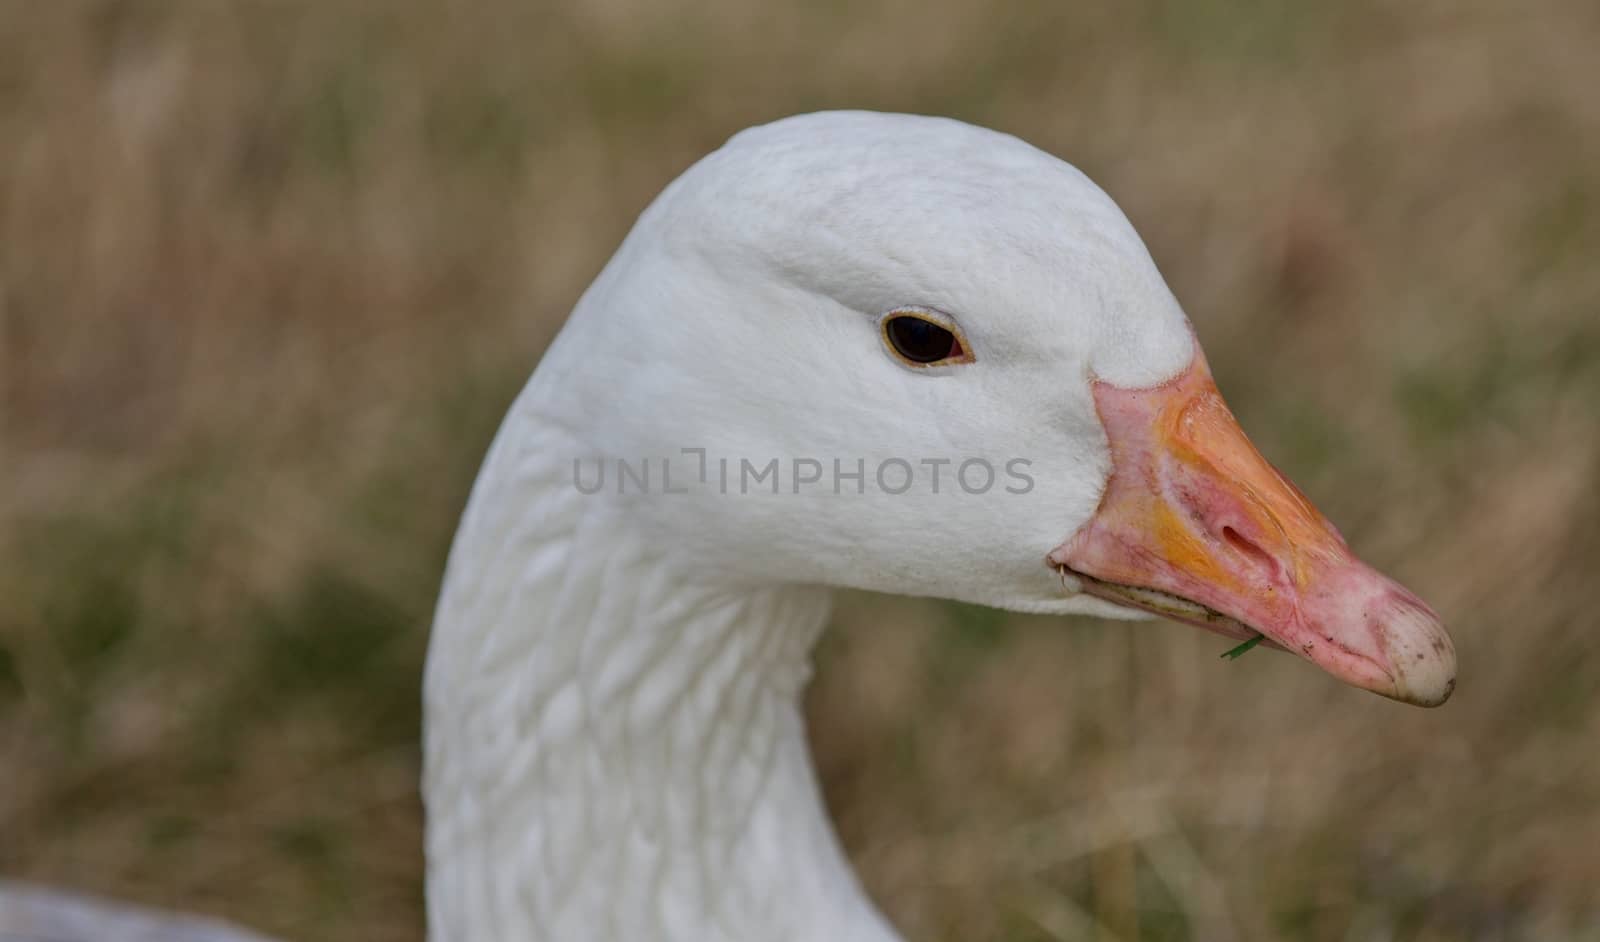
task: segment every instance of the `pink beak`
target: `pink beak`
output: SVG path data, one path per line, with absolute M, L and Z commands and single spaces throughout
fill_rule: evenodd
M 1085 592 L 1117 603 L 1148 610 L 1244 640 L 1262 634 L 1268 644 L 1298 654 L 1345 682 L 1395 699 L 1429 707 L 1444 703 L 1455 686 L 1455 652 L 1438 616 L 1410 591 L 1355 558 L 1336 529 L 1254 448 L 1223 401 L 1199 349 L 1189 367 L 1175 379 L 1150 389 L 1122 389 L 1096 380 L 1093 396 L 1109 442 L 1114 469 L 1095 516 L 1071 538 L 1048 555 L 1048 562 L 1081 582 Z

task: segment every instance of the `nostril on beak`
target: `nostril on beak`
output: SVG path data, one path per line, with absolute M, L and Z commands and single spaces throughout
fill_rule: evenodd
M 1231 526 L 1224 526 L 1221 531 L 1222 539 L 1237 552 L 1273 573 L 1279 572 L 1281 567 L 1277 559 L 1269 552 Z

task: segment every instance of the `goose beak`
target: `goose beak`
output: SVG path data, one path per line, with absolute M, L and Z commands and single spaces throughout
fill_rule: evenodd
M 1355 558 L 1334 526 L 1254 448 L 1223 401 L 1199 349 L 1189 367 L 1175 379 L 1153 388 L 1127 389 L 1096 381 L 1093 396 L 1111 448 L 1112 474 L 1095 516 L 1047 558 L 1069 580 L 1076 578 L 1086 592 L 1118 604 L 1150 611 L 1241 639 L 1263 636 L 1266 644 L 1298 654 L 1346 683 L 1416 705 L 1437 706 L 1447 699 L 1455 686 L 1455 650 L 1437 615 L 1410 591 Z

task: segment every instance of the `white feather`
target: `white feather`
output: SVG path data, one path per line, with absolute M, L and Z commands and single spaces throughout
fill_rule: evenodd
M 1106 605 L 1068 592 L 1043 557 L 1089 518 L 1103 489 L 1110 460 L 1089 392 L 1090 377 L 1143 386 L 1170 378 L 1193 357 L 1192 333 L 1137 236 L 1108 197 L 1072 167 L 1013 138 L 945 119 L 841 112 L 802 116 L 744 132 L 681 176 L 652 205 L 586 294 L 512 410 L 485 465 L 457 539 L 435 627 L 427 680 L 430 927 L 434 940 L 887 940 L 895 938 L 847 868 L 817 793 L 797 703 L 834 586 L 939 596 L 1023 610 L 1104 613 Z M 1025 460 L 1034 485 L 1023 494 L 919 485 L 904 493 L 831 481 L 833 465 Z M 976 361 L 928 371 L 905 369 L 880 344 L 879 317 L 908 304 L 936 309 L 962 328 Z M 779 462 L 776 482 L 720 481 L 722 461 Z M 574 463 L 613 471 L 596 494 L 575 487 Z M 650 489 L 615 474 L 617 459 L 658 469 Z M 825 480 L 801 488 L 790 473 L 796 458 L 818 461 Z M 661 463 L 686 493 L 662 494 Z

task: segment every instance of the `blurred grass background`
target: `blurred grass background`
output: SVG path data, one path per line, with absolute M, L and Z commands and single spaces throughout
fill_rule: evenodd
M 1014 617 L 935 602 L 853 596 L 842 606 L 809 702 L 821 771 L 843 836 L 876 899 L 914 939 L 1226 939 L 1395 940 L 1600 938 L 1600 625 L 1594 595 L 1600 553 L 1600 8 L 1588 0 L 1300 3 L 1149 0 L 1119 4 L 910 2 L 743 3 L 102 0 L 0 3 L 0 873 L 218 914 L 294 939 L 401 940 L 421 937 L 417 687 L 427 625 L 448 541 L 492 429 L 574 301 L 655 191 L 738 128 L 793 112 L 843 106 L 942 113 L 1017 133 L 1083 167 L 1126 208 L 1197 325 L 1222 387 L 1257 443 L 1336 519 L 1359 552 L 1429 598 L 1451 625 L 1463 662 L 1457 697 L 1441 711 L 1416 711 L 1350 691 L 1284 656 L 1217 661 L 1225 642 L 1183 628 Z

